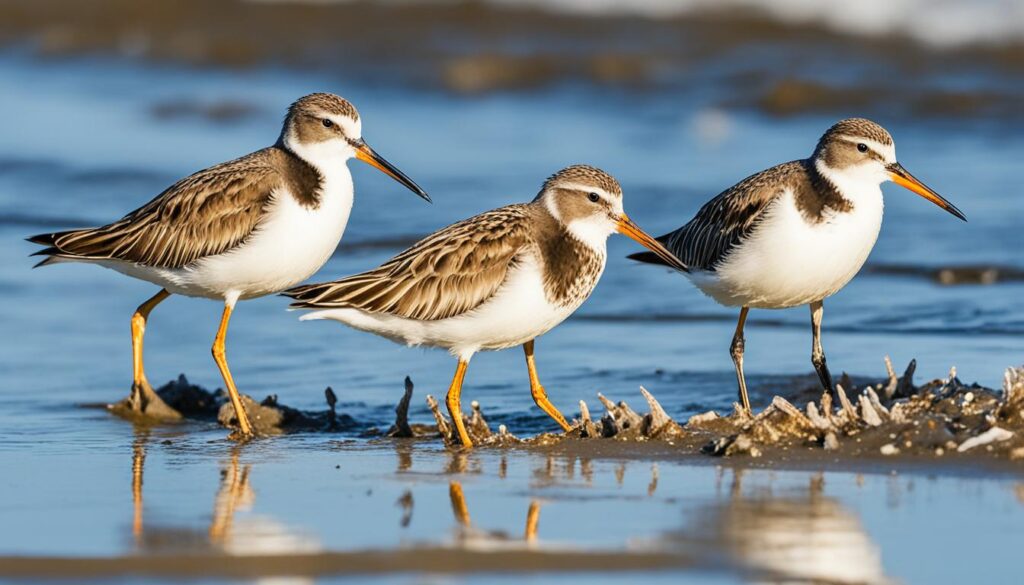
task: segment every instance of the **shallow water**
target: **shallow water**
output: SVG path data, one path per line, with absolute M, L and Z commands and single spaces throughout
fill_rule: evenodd
M 1 507 L 7 529 L 0 533 L 0 549 L 7 555 L 85 558 L 223 554 L 242 559 L 223 563 L 228 567 L 279 555 L 341 554 L 365 551 L 391 551 L 395 566 L 419 565 L 427 573 L 453 573 L 454 582 L 493 582 L 489 574 L 464 574 L 458 551 L 468 558 L 498 552 L 593 553 L 622 562 L 621 577 L 692 583 L 767 580 L 851 582 L 961 582 L 978 573 L 976 562 L 944 562 L 935 556 L 937 546 L 959 559 L 985 559 L 986 575 L 1006 572 L 1022 535 L 1024 484 L 1012 477 L 795 471 L 731 468 L 666 460 L 622 459 L 611 453 L 584 455 L 485 449 L 460 455 L 423 442 L 350 442 L 291 436 L 239 447 L 222 440 L 220 429 L 136 431 L 99 413 L 81 422 L 100 430 L 107 440 L 103 449 L 84 441 L 24 458 L 5 448 L 4 458 L 18 457 L 20 473 L 3 481 L 5 494 L 19 494 L 16 506 L 8 496 Z M 658 554 L 676 564 L 663 575 L 628 568 L 630 558 Z M 587 574 L 587 565 L 575 560 L 555 573 L 538 572 L 530 580 L 552 583 L 564 571 Z M 298 560 L 291 570 L 312 579 L 318 572 Z M 391 576 L 382 582 L 423 582 L 423 577 Z M 527 517 L 535 509 L 536 532 L 527 540 Z M 152 580 L 173 579 L 180 573 L 152 570 Z M 531 572 L 532 562 L 526 557 L 517 570 Z M 453 483 L 463 494 L 453 498 Z
M 537 546 L 588 551 L 664 551 L 693 558 L 659 580 L 678 582 L 736 582 L 777 569 L 776 552 L 825 569 L 846 561 L 876 577 L 928 583 L 977 575 L 971 564 L 935 558 L 936 535 L 962 559 L 985 558 L 989 571 L 1007 572 L 1022 534 L 1020 487 L 1013 479 L 955 476 L 749 471 L 741 473 L 693 463 L 595 458 L 591 463 L 533 453 L 481 451 L 457 462 L 434 441 L 408 448 L 349 436 L 293 435 L 233 448 L 221 429 L 191 426 L 142 432 L 83 404 L 114 401 L 127 393 L 130 370 L 128 316 L 154 288 L 95 267 L 66 265 L 33 271 L 28 234 L 106 222 L 141 204 L 179 176 L 271 143 L 287 102 L 311 90 L 340 92 L 360 107 L 367 141 L 431 192 L 436 204 L 428 206 L 369 168 L 352 162 L 358 197 L 344 242 L 314 281 L 371 268 L 420 235 L 493 206 L 531 199 L 544 177 L 567 164 L 588 161 L 620 178 L 629 215 L 654 235 L 681 225 L 708 198 L 756 169 L 806 155 L 831 119 L 808 117 L 780 120 L 716 110 L 693 96 L 605 91 L 575 86 L 470 99 L 405 87 L 345 85 L 330 74 L 179 69 L 97 59 L 41 61 L 9 49 L 0 59 L 0 108 L 10 115 L 0 136 L 0 276 L 0 318 L 7 334 L 0 357 L 0 465 L 8 471 L 0 482 L 0 555 L 108 556 L 188 550 L 291 552 L 462 546 L 449 501 L 449 480 L 461 481 L 474 526 L 520 537 L 531 500 L 542 503 Z M 638 401 L 637 386 L 646 385 L 674 417 L 729 407 L 736 393 L 728 347 L 736 314 L 703 297 L 680 277 L 625 261 L 635 244 L 613 237 L 608 268 L 596 292 L 575 317 L 538 341 L 538 368 L 553 402 L 569 415 L 598 392 Z M 960 378 L 998 387 L 1004 367 L 1020 362 L 1024 329 L 1024 283 L 947 287 L 924 278 L 867 272 L 826 304 L 824 343 L 834 372 L 880 376 L 886 353 L 899 366 L 917 357 L 919 379 L 939 377 L 956 364 Z M 903 164 L 958 205 L 971 219 L 966 225 L 909 193 L 886 185 L 887 215 L 871 265 L 995 264 L 1021 269 L 1019 170 L 1024 144 L 1019 131 L 966 122 L 892 125 Z M 239 387 L 257 397 L 273 393 L 288 405 L 319 409 L 326 385 L 338 392 L 341 408 L 365 426 L 390 424 L 405 374 L 417 383 L 412 420 L 428 422 L 424 393 L 443 394 L 455 364 L 442 352 L 403 348 L 331 323 L 298 323 L 279 297 L 241 303 L 231 324 L 229 356 Z M 209 301 L 173 298 L 154 311 L 147 333 L 147 371 L 154 384 L 183 373 L 210 389 L 221 383 L 208 351 L 221 309 Z M 746 367 L 756 405 L 811 374 L 807 309 L 753 312 L 747 330 Z M 550 430 L 550 421 L 532 405 L 519 351 L 477 356 L 463 395 L 518 435 Z M 228 121 L 154 114 L 179 99 L 207 103 L 239 99 L 252 110 Z M 133 529 L 132 465 L 145 452 L 141 531 Z M 412 520 L 404 529 L 396 502 L 409 489 L 415 501 Z M 209 526 L 223 516 L 233 506 L 235 520 L 215 539 Z M 388 576 L 380 582 L 421 582 L 420 577 Z M 818 529 L 835 538 L 793 538 Z M 560 576 L 541 572 L 534 582 L 552 582 Z M 494 574 L 456 578 L 489 582 Z M 811 539 L 842 550 L 811 548 Z M 249 486 L 230 485 L 245 472 Z

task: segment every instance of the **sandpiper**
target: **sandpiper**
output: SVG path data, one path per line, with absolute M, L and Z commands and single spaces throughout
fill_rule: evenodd
M 894 142 L 888 131 L 872 121 L 856 118 L 839 121 L 824 133 L 810 158 L 781 164 L 746 178 L 706 203 L 688 224 L 657 239 L 687 266 L 683 271 L 700 290 L 723 305 L 742 307 L 730 350 L 738 381 L 741 406 L 750 411 L 743 369 L 744 325 L 750 307 L 777 309 L 809 304 L 813 337 L 812 362 L 824 388 L 831 391 L 832 381 L 820 340 L 823 300 L 842 289 L 863 265 L 877 239 L 883 215 L 882 181 L 890 180 L 931 201 L 962 220 L 967 220 L 960 210 L 909 173 L 896 160 Z M 639 253 L 629 257 L 643 262 L 665 264 L 658 255 Z
M 106 226 L 38 235 L 28 240 L 47 247 L 33 254 L 48 256 L 36 266 L 68 261 L 93 263 L 161 286 L 161 290 L 138 307 L 131 320 L 133 355 L 133 385 L 129 402 L 133 410 L 145 414 L 149 404 L 162 404 L 146 379 L 142 360 L 143 338 L 147 317 L 155 306 L 172 294 L 223 300 L 224 309 L 212 351 L 235 409 L 240 433 L 249 437 L 253 430 L 225 359 L 225 340 L 229 320 L 237 301 L 279 292 L 305 280 L 323 265 L 337 247 L 346 226 L 353 201 L 353 183 L 345 162 L 353 156 L 379 169 L 429 202 L 429 197 L 419 186 L 370 148 L 362 138 L 361 119 L 351 103 L 334 94 L 318 93 L 305 96 L 290 106 L 277 142 L 272 146 L 198 172 L 173 184 L 149 203 Z
M 617 230 L 649 248 L 670 266 L 685 269 L 679 261 L 632 222 L 623 210 L 622 191 L 616 179 L 597 168 L 576 164 L 549 177 L 532 203 L 505 206 L 476 216 L 437 231 L 375 269 L 332 282 L 297 287 L 283 293 L 296 300 L 291 307 L 320 310 L 304 315 L 301 319 L 330 319 L 412 346 L 422 345 L 447 349 L 459 362 L 447 395 L 447 406 L 463 445 L 472 446 L 461 416 L 460 394 L 468 363 L 476 351 L 496 350 L 523 345 L 532 395 L 536 404 L 566 430 L 570 428 L 563 415 L 550 403 L 537 375 L 534 360 L 534 339 L 555 327 L 575 311 L 590 295 L 605 268 L 607 238 Z

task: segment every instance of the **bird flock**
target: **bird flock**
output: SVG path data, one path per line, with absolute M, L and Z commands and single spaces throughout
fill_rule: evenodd
M 458 222 L 429 235 L 376 268 L 328 282 L 301 284 L 323 266 L 342 239 L 353 203 L 353 181 L 345 162 L 354 158 L 373 166 L 430 203 L 428 193 L 367 144 L 356 107 L 338 95 L 318 93 L 302 97 L 290 106 L 278 139 L 272 146 L 198 172 L 176 182 L 146 204 L 108 225 L 31 236 L 42 266 L 65 262 L 93 263 L 160 287 L 131 317 L 133 381 L 128 403 L 133 411 L 145 415 L 158 400 L 143 370 L 143 342 L 147 318 L 156 306 L 173 294 L 219 300 L 224 311 L 211 349 L 236 413 L 235 436 L 250 438 L 255 432 L 227 363 L 226 343 L 229 322 L 238 301 L 280 293 L 292 299 L 291 308 L 307 310 L 301 320 L 328 319 L 410 346 L 443 347 L 456 359 L 456 366 L 445 403 L 462 446 L 473 446 L 462 417 L 461 391 L 470 360 L 478 351 L 523 347 L 533 401 L 565 431 L 570 425 L 549 399 L 534 364 L 535 339 L 567 319 L 593 292 L 606 266 L 608 237 L 617 232 L 647 248 L 629 258 L 677 271 L 719 304 L 740 309 L 730 352 L 736 370 L 739 406 L 751 412 L 743 370 L 744 326 L 750 308 L 810 307 L 812 336 L 811 361 L 826 392 L 835 390 L 821 341 L 823 301 L 843 288 L 862 267 L 880 231 L 883 206 L 880 184 L 891 180 L 964 220 L 959 209 L 908 172 L 896 159 L 893 137 L 880 125 L 862 118 L 842 119 L 824 132 L 810 156 L 754 173 L 711 199 L 683 227 L 654 239 L 626 215 L 622 185 L 609 173 L 589 165 L 573 165 L 548 176 L 532 201 L 507 205 Z

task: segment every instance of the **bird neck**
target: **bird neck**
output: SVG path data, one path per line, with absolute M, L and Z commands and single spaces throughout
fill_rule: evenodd
M 333 164 L 318 163 L 315 156 L 312 160 L 296 151 L 285 142 L 279 141 L 276 147 L 280 149 L 287 155 L 285 158 L 289 180 L 289 189 L 293 196 L 305 207 L 318 208 L 324 199 L 337 200 L 350 207 L 353 199 L 353 188 L 351 175 L 344 160 L 340 161 L 335 156 Z
M 880 181 L 870 168 L 863 165 L 857 165 L 841 168 L 833 168 L 826 164 L 824 160 L 817 158 L 811 166 L 811 180 L 824 205 L 841 210 L 845 207 L 852 208 L 860 203 L 864 203 L 866 198 L 874 199 L 881 196 Z
M 842 172 L 829 167 L 822 158 L 815 158 L 806 166 L 812 189 L 812 193 L 816 198 L 820 210 L 849 211 L 853 209 L 853 203 L 847 195 L 845 187 L 849 187 L 849 182 Z
M 586 236 L 582 237 L 554 218 L 550 218 L 551 223 L 543 228 L 547 234 L 540 237 L 537 242 L 541 260 L 545 268 L 544 288 L 546 296 L 551 303 L 560 306 L 576 306 L 591 294 L 604 269 L 607 256 L 606 248 L 607 236 L 596 241 Z

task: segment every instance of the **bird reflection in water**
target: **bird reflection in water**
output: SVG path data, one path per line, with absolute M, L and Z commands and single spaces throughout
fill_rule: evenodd
M 524 532 L 522 538 L 516 537 L 502 531 L 491 531 L 478 528 L 472 524 L 468 507 L 461 483 L 457 481 L 451 481 L 449 485 L 449 495 L 453 514 L 458 526 L 456 537 L 457 545 L 468 548 L 485 549 L 531 547 L 536 543 L 540 510 L 540 502 L 535 499 L 530 502 L 527 511 Z
M 132 533 L 135 544 L 140 544 L 143 533 L 143 475 L 146 453 L 146 448 L 150 435 L 149 428 L 137 428 L 132 448 L 133 453 L 132 462 L 132 487 L 133 512 Z
M 132 537 L 139 552 L 221 552 L 234 555 L 253 555 L 319 551 L 321 547 L 317 541 L 269 518 L 250 514 L 257 496 L 251 484 L 252 464 L 241 462 L 243 445 L 233 445 L 226 460 L 220 465 L 220 482 L 213 501 L 213 508 L 208 525 L 202 528 L 165 525 L 145 525 L 143 484 L 147 452 L 152 433 L 148 428 L 138 427 L 132 446 L 132 481 L 131 485 L 133 512 Z
M 227 544 L 231 539 L 234 520 L 237 510 L 247 511 L 251 509 L 255 499 L 255 494 L 249 482 L 252 464 L 239 465 L 241 445 L 232 446 L 229 464 L 221 469 L 221 482 L 215 498 L 213 515 L 209 530 L 210 541 L 215 544 Z
M 825 480 L 822 474 L 811 475 L 807 487 L 775 496 L 770 488 L 758 483 L 754 492 L 744 489 L 744 470 L 732 470 L 732 482 L 720 505 L 701 511 L 695 525 L 668 539 L 687 550 L 700 550 L 711 558 L 718 557 L 722 564 L 755 574 L 759 582 L 791 582 L 880 584 L 892 582 L 884 575 L 880 550 L 865 531 L 857 516 L 834 499 L 825 495 Z

